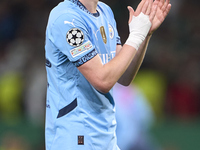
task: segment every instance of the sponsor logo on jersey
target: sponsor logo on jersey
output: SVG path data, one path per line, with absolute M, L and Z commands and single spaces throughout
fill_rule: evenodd
M 66 21 L 64 21 L 64 24 L 68 24 L 73 26 L 74 27 L 75 27 L 74 22 L 73 24 L 74 20 L 73 18 L 72 22 Z
M 88 51 L 89 50 L 93 47 L 91 42 L 89 41 L 87 41 L 87 42 L 78 47 L 75 48 L 70 51 L 70 52 L 73 58 L 74 57 L 75 57 L 83 53 L 84 52 Z

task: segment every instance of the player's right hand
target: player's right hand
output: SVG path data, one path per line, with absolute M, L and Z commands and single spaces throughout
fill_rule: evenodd
M 134 17 L 136 17 L 142 12 L 144 14 L 149 16 L 150 23 L 151 22 L 152 22 L 154 18 L 157 11 L 158 2 L 156 1 L 153 2 L 153 0 L 142 0 L 139 4 L 136 10 L 134 12 L 134 9 L 130 6 L 128 6 L 129 14 L 129 23 L 128 21 L 129 25 L 132 20 L 132 17 L 136 16 Z
M 146 37 L 151 27 L 153 18 L 154 18 L 156 13 L 157 7 L 158 6 L 153 4 L 153 0 L 142 0 L 138 6 L 135 12 L 132 7 L 129 6 L 128 8 L 130 13 L 129 22 L 129 33 L 130 31 L 129 37 L 126 42 L 125 44 L 129 45 L 133 47 L 137 50 Z

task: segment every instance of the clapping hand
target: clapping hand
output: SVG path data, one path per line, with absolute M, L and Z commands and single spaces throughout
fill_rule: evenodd
M 162 24 L 169 12 L 171 8 L 170 0 L 142 0 L 135 11 L 134 11 L 132 7 L 128 6 L 129 12 L 130 13 L 129 18 L 129 24 L 131 21 L 133 16 L 138 16 L 141 12 L 145 14 L 145 15 L 149 15 L 149 20 L 151 21 L 152 25 L 150 29 L 149 34 L 150 35 Z
M 155 0 L 154 2 L 154 6 L 156 3 L 157 7 L 157 10 L 155 15 L 152 21 L 152 25 L 150 29 L 149 34 L 150 36 L 155 30 L 159 29 L 158 28 L 163 22 L 167 16 L 171 8 L 170 0 Z

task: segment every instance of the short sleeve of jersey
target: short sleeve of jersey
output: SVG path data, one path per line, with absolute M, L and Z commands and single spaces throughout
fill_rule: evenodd
M 82 18 L 77 15 L 76 15 L 69 13 L 65 13 L 58 17 L 51 25 L 49 29 L 48 34 L 49 38 L 52 42 L 61 52 L 67 56 L 70 61 L 74 63 L 77 67 L 83 64 L 92 58 L 97 55 L 97 51 L 96 51 L 94 46 L 90 40 L 89 38 L 90 36 L 88 33 L 86 25 L 84 25 L 84 20 L 82 20 Z

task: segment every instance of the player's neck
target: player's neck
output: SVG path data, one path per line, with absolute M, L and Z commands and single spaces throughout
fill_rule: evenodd
M 91 13 L 96 13 L 97 11 L 96 12 L 97 4 L 99 0 L 79 0 Z

